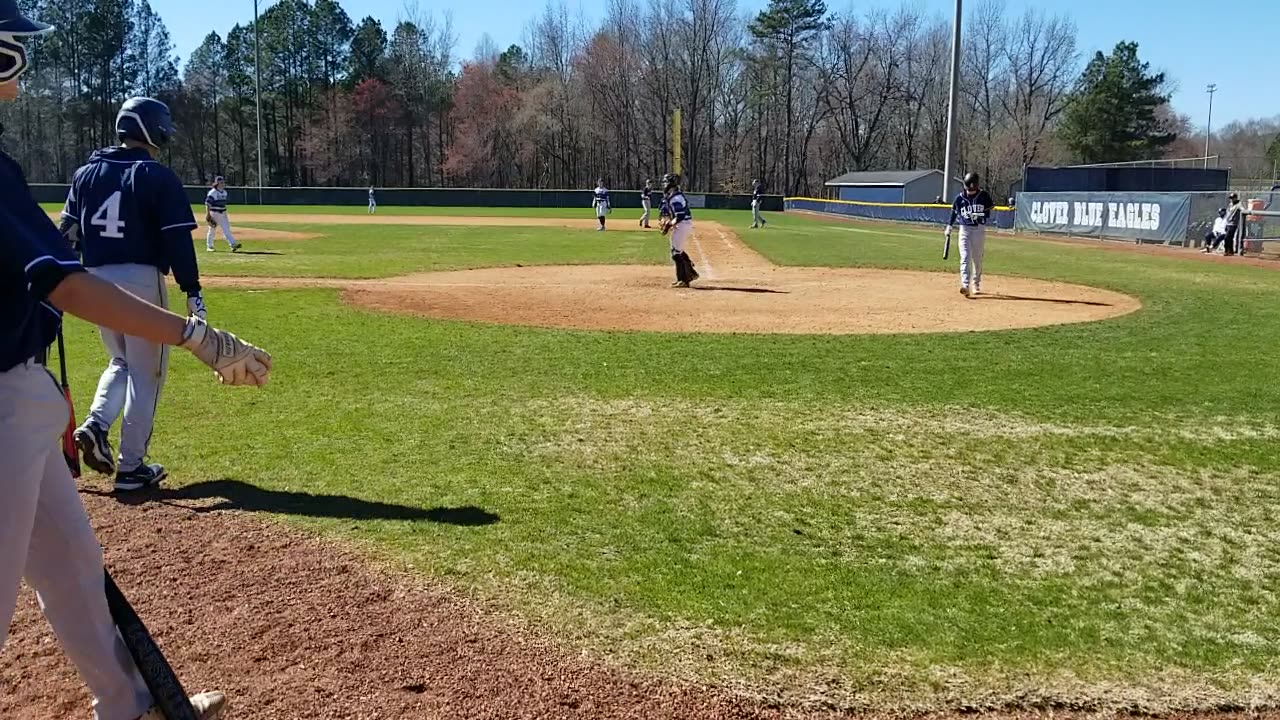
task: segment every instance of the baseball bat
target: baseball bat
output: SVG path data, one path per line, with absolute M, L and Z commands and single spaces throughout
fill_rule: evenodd
M 951 236 L 949 233 L 945 235 L 944 247 L 943 260 L 949 259 L 949 253 L 951 245 Z
M 69 387 L 65 354 L 65 347 L 62 329 L 60 325 L 57 335 L 57 341 L 59 354 L 60 376 L 61 385 L 69 410 L 69 420 L 62 437 L 62 451 L 72 477 L 77 480 L 81 475 L 81 470 L 77 448 L 74 439 L 74 431 L 76 427 L 76 415 Z
M 178 678 L 138 615 L 118 587 L 109 573 L 104 569 L 106 599 L 110 612 L 124 642 L 156 704 L 166 720 L 198 720 L 186 692 Z

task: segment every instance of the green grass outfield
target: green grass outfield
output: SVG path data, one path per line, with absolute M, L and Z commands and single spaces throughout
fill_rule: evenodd
M 528 329 L 384 315 L 344 306 L 335 290 L 208 290 L 210 320 L 268 348 L 277 358 L 271 386 L 261 391 L 220 388 L 185 353 L 175 353 L 151 451 L 178 487 L 232 480 L 254 509 L 351 542 L 474 595 L 565 642 L 650 669 L 837 705 L 905 709 L 1062 702 L 1151 709 L 1277 702 L 1280 697 L 1280 389 L 1274 379 L 1280 352 L 1280 272 L 996 236 L 988 240 L 988 271 L 1103 286 L 1142 298 L 1141 312 L 1099 323 L 1006 332 L 825 337 L 642 334 Z M 206 274 L 366 277 L 430 269 L 518 263 L 664 262 L 666 247 L 658 235 L 551 228 L 320 226 L 280 211 L 289 228 L 325 235 L 316 241 L 252 242 L 247 249 L 281 255 L 199 254 Z M 767 231 L 747 231 L 748 213 L 708 212 L 777 263 L 953 270 L 940 260 L 940 232 L 771 214 Z M 68 327 L 76 405 L 86 407 L 104 355 L 91 327 L 74 320 Z M 423 510 L 467 507 L 497 515 L 497 523 L 470 526 L 410 518 Z

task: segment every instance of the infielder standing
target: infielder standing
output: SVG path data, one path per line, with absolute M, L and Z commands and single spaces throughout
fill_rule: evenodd
M 649 222 L 650 218 L 652 195 L 653 190 L 651 180 L 646 178 L 641 199 L 643 209 L 643 213 L 639 221 L 640 227 L 647 229 L 651 227 Z
M 762 215 L 760 210 L 763 198 L 762 182 L 758 179 L 754 179 L 753 184 L 752 199 L 751 204 L 753 220 L 752 228 L 762 228 L 767 224 Z
M 671 287 L 686 288 L 699 278 L 692 261 L 685 251 L 693 229 L 692 214 L 685 197 L 680 188 L 680 175 L 670 173 L 663 176 L 664 200 L 669 216 L 663 226 L 664 234 L 669 232 L 672 258 L 676 268 L 676 280 Z
M 167 105 L 151 98 L 133 98 L 125 102 L 117 117 L 116 132 L 123 145 L 98 151 L 75 174 L 62 216 L 62 234 L 77 239 L 84 265 L 91 273 L 128 290 L 137 297 L 160 308 L 169 307 L 165 277 L 171 270 L 185 296 L 187 313 L 204 319 L 206 314 L 191 237 L 196 224 L 182 184 L 173 171 L 153 159 L 175 133 Z M 130 491 L 155 486 L 167 475 L 163 465 L 145 463 L 161 389 L 166 379 L 168 352 L 167 347 L 100 326 L 100 335 L 110 358 L 85 421 L 73 434 L 87 466 L 103 474 L 115 473 L 115 490 Z M 107 434 L 123 411 L 119 463 L 114 458 Z M 225 192 L 214 189 L 206 200 L 212 213 L 221 199 Z
M 228 195 L 225 189 L 225 179 L 221 176 L 217 176 L 214 184 L 207 194 L 205 201 L 208 230 L 206 240 L 207 250 L 211 252 L 215 250 L 214 242 L 217 229 L 221 228 L 224 238 L 233 252 L 238 251 L 241 247 L 236 241 L 232 233 L 227 213 Z
M 964 179 L 964 189 L 953 201 L 953 210 L 945 232 L 948 243 L 957 220 L 960 224 L 959 244 L 960 248 L 960 293 L 970 298 L 980 293 L 985 245 L 985 225 L 995 203 L 987 191 L 981 189 L 979 175 L 970 172 Z
M 185 319 L 142 301 L 110 283 L 88 273 L 33 198 L 20 166 L 0 151 L 0 340 L 0 476 L 5 498 L 0 504 L 0 648 L 7 638 L 22 578 L 37 592 L 40 606 L 62 647 L 92 694 L 95 720 L 164 720 L 114 624 L 106 602 L 103 555 L 57 441 L 69 421 L 68 402 L 41 360 L 59 332 L 62 310 L 128 335 L 188 349 L 226 384 L 266 384 L 271 367 L 271 356 L 227 333 L 211 328 L 195 316 Z M 18 90 L 17 80 L 27 68 L 27 55 L 18 38 L 46 33 L 52 28 L 22 16 L 13 0 L 0 0 L 0 99 L 15 100 Z M 226 697 L 220 692 L 204 692 L 190 699 L 199 720 L 214 720 L 226 707 Z
M 372 215 L 376 213 L 377 205 L 375 195 L 375 190 L 373 186 L 370 186 L 368 193 L 368 213 Z
M 597 187 L 594 189 L 593 202 L 599 224 L 598 231 L 605 231 L 606 216 L 610 210 L 609 192 L 605 186 L 603 179 L 597 179 Z

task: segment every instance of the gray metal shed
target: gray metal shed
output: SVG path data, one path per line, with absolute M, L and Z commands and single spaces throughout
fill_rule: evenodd
M 861 202 L 893 204 L 932 204 L 942 192 L 942 170 L 850 172 L 826 182 L 825 187 L 831 188 L 836 199 Z M 946 205 L 960 190 L 961 182 L 953 178 L 950 184 L 952 190 L 944 195 L 943 201 Z

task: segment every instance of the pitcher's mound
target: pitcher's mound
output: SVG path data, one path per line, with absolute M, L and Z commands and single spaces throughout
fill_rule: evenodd
M 688 289 L 672 289 L 673 269 L 648 266 L 546 266 L 484 269 L 423 274 L 388 280 L 356 282 L 345 286 L 344 300 L 363 307 L 439 318 L 556 328 L 683 332 L 817 334 L 916 333 L 995 330 L 1095 321 L 1134 312 L 1142 306 L 1134 297 L 1090 287 L 1010 277 L 987 277 L 982 295 L 970 300 L 959 294 L 958 279 L 952 274 L 861 269 L 757 268 L 748 279 L 720 280 L 704 277 Z

